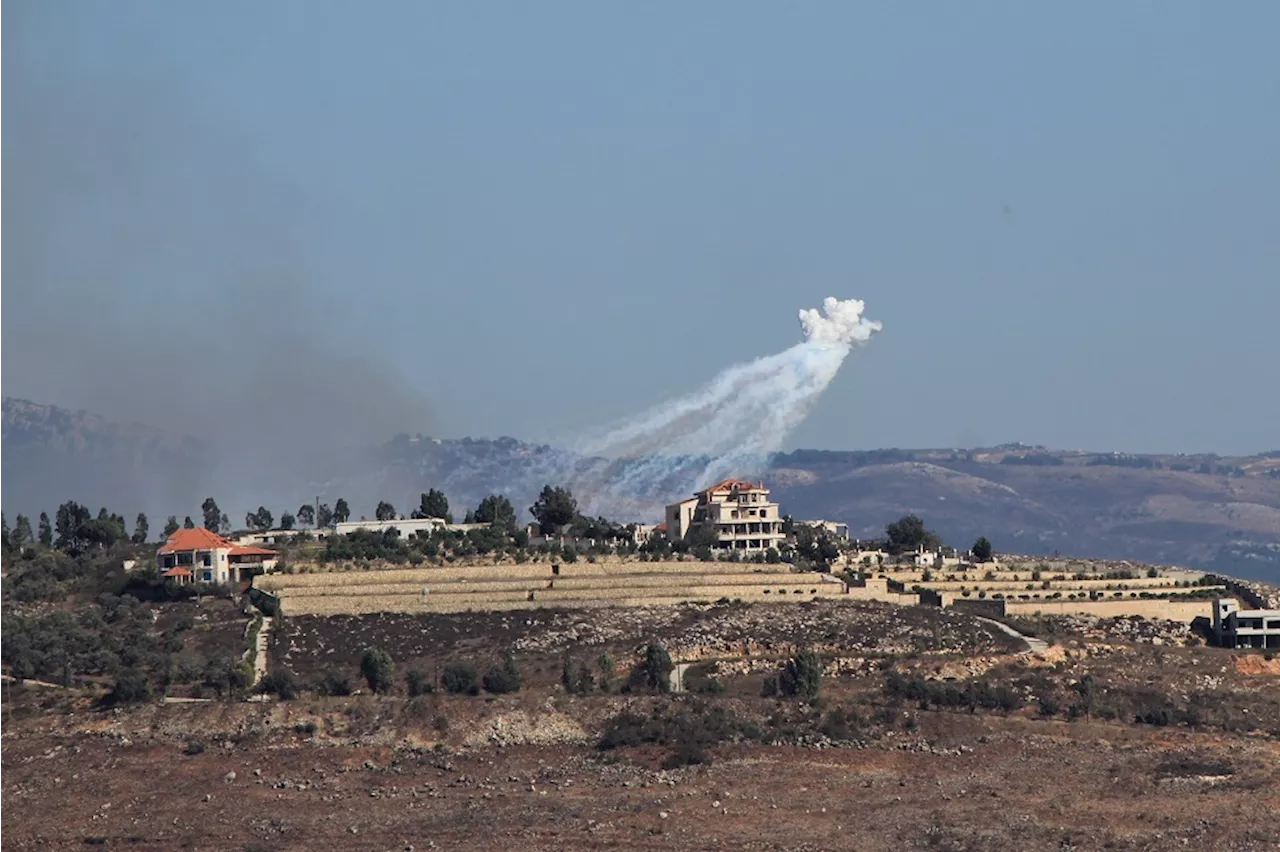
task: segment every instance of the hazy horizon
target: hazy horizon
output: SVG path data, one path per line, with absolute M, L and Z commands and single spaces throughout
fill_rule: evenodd
M 671 5 L 323 3 L 4 4 L 4 190 L 4 394 L 217 439 L 254 460 L 407 434 L 498 436 L 553 443 L 693 391 L 730 366 L 783 351 L 801 339 L 795 313 L 830 296 L 861 299 L 886 330 L 843 366 L 784 448 L 853 449 L 993 446 L 1008 442 L 1100 452 L 1258 454 L 1279 445 L 1280 397 L 1274 391 L 1280 309 L 1280 158 L 1280 69 L 1269 41 L 1280 20 L 1275 4 L 1078 4 L 1067 9 L 996 3 L 928 9 L 820 4 L 786 11 L 762 3 Z

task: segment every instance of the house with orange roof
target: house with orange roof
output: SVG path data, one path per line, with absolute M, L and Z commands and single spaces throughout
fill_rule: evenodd
M 194 582 L 227 584 L 236 583 L 274 567 L 278 557 L 276 551 L 261 547 L 234 543 L 205 528 L 180 528 L 158 549 L 156 559 L 157 575 L 171 583 L 182 584 Z
M 778 504 L 769 501 L 769 491 L 762 483 L 730 478 L 695 493 L 693 497 L 668 505 L 665 514 L 665 524 L 669 538 L 676 540 L 685 539 L 694 529 L 709 528 L 714 530 L 718 547 L 728 549 L 757 550 L 780 547 L 786 537 Z

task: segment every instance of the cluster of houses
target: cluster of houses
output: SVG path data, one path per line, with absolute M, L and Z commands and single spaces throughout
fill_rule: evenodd
M 281 529 L 240 533 L 232 541 L 204 528 L 178 529 L 159 550 L 156 565 L 159 576 L 173 583 L 237 583 L 274 568 L 279 554 L 269 548 L 305 536 L 321 541 L 333 535 L 346 535 L 361 529 L 372 532 L 396 531 L 402 538 L 442 530 L 465 532 L 486 524 L 454 524 L 440 518 L 405 518 L 380 521 L 361 520 L 339 523 L 324 529 Z M 763 483 L 728 478 L 666 507 L 666 521 L 655 525 L 637 524 L 630 526 L 636 544 L 642 544 L 657 533 L 679 540 L 704 530 L 710 530 L 718 548 L 755 552 L 781 547 L 787 537 L 779 504 L 769 499 L 770 492 Z M 799 522 L 821 528 L 836 537 L 848 539 L 848 524 L 822 520 Z M 532 537 L 542 537 L 536 523 L 528 528 Z
M 296 536 L 309 535 L 321 540 L 333 535 L 345 535 L 362 529 L 377 532 L 395 530 L 403 537 L 442 529 L 466 531 L 484 524 L 452 524 L 438 518 L 343 522 L 322 530 L 273 530 L 242 534 L 232 541 L 204 528 L 179 529 L 157 550 L 156 573 L 166 581 L 179 584 L 195 582 L 239 585 L 256 574 L 269 572 L 277 565 L 278 553 L 266 545 L 279 545 Z M 631 527 L 637 545 L 658 533 L 678 541 L 695 535 L 720 549 L 753 553 L 781 547 L 788 538 L 779 504 L 770 500 L 770 492 L 763 483 L 728 478 L 665 507 L 665 521 L 654 526 L 638 524 Z M 1280 609 L 1242 610 L 1236 599 L 1224 598 L 1214 602 L 1212 627 L 1217 643 L 1231 648 L 1280 648 Z M 907 556 L 916 567 L 940 569 L 968 564 L 970 556 L 952 550 L 922 551 Z M 855 565 L 878 566 L 894 558 L 882 548 L 854 543 L 849 559 Z M 847 524 L 818 520 L 798 522 L 821 528 L 831 535 L 848 540 Z

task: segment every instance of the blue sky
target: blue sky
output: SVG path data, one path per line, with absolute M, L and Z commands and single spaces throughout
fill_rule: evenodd
M 381 430 L 555 439 L 692 389 L 732 363 L 777 351 L 800 339 L 795 313 L 828 295 L 862 298 L 885 332 L 853 356 L 792 444 L 826 449 L 970 445 L 1015 441 L 1094 450 L 1255 452 L 1280 447 L 1280 65 L 1274 52 L 1280 5 L 1272 3 L 748 3 L 86 2 L 4 4 L 5 173 L 8 222 L 4 258 L 4 393 L 155 420 L 186 405 L 154 403 L 177 369 L 236 390 L 255 371 L 263 388 L 303 383 L 288 347 L 249 359 L 257 340 L 299 339 L 362 362 L 408 402 L 335 401 Z M 185 342 L 153 347 L 152 329 L 209 315 L 226 324 L 201 362 Z M 49 341 L 71 314 L 83 324 L 74 343 Z

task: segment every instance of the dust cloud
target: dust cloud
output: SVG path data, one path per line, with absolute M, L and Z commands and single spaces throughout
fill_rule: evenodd
M 15 18 L 6 6 L 3 52 L 4 185 L 2 376 L 5 395 L 94 412 L 112 420 L 140 423 L 212 440 L 217 448 L 217 480 L 198 487 L 220 490 L 219 500 L 236 505 L 227 488 L 243 486 L 245 500 L 261 498 L 262 479 L 304 464 L 313 451 L 381 442 L 396 432 L 424 432 L 429 426 L 426 403 L 401 382 L 394 368 L 369 356 L 367 342 L 346 330 L 341 305 L 318 303 L 312 283 L 316 272 L 300 227 L 309 210 L 304 189 L 285 184 L 256 159 L 251 137 L 230 124 L 212 96 L 185 86 L 177 75 L 133 77 L 107 69 L 92 75 L 71 70 L 50 47 L 66 43 L 45 38 L 58 4 L 17 5 Z M 358 298 L 360 282 L 350 283 L 351 298 Z

